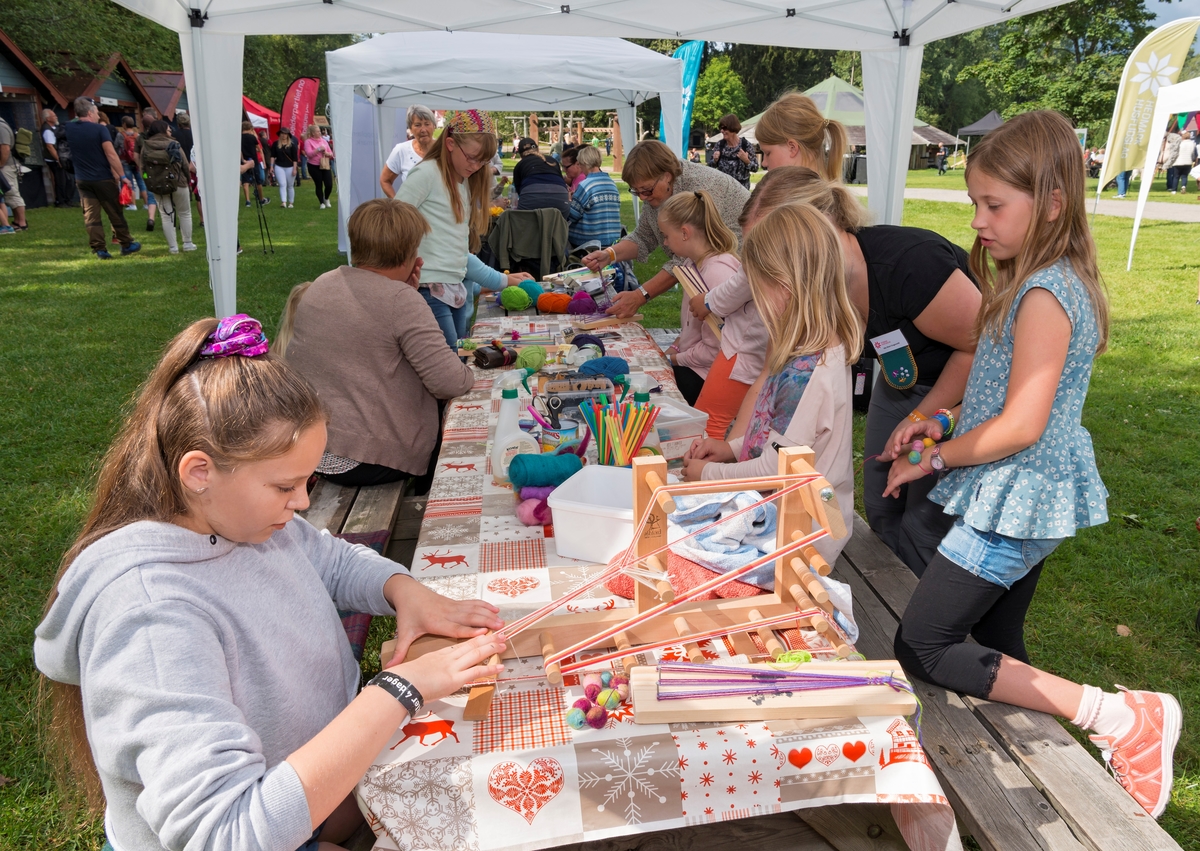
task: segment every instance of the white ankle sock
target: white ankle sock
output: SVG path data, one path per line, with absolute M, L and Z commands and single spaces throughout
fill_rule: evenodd
M 1116 741 L 1129 732 L 1135 720 L 1134 712 L 1126 703 L 1123 695 L 1119 693 L 1106 693 L 1095 686 L 1083 685 L 1084 694 L 1075 718 L 1072 723 L 1098 735 L 1111 737 Z

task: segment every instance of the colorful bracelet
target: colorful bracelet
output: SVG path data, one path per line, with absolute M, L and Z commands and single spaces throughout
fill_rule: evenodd
M 943 426 L 943 439 L 949 438 L 953 433 L 955 425 L 955 419 L 952 413 L 949 409 L 940 409 L 935 412 L 933 418 L 938 420 Z

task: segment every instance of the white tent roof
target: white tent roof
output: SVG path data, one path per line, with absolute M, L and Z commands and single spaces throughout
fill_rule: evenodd
M 345 223 L 359 202 L 382 195 L 377 174 L 392 145 L 397 114 L 416 102 L 434 109 L 474 108 L 492 111 L 536 111 L 616 109 L 626 150 L 636 142 L 635 107 L 649 98 L 661 97 L 667 137 L 678 155 L 682 131 L 682 61 L 620 39 L 464 32 L 409 32 L 384 34 L 325 55 L 337 153 L 339 192 L 339 249 L 348 251 Z M 358 121 L 358 134 L 369 124 L 375 129 L 369 145 L 356 138 L 355 92 L 375 106 L 375 115 Z M 373 152 L 371 167 L 352 170 L 355 154 Z
M 236 194 L 227 189 L 236 184 L 244 35 L 432 31 L 477 31 L 557 36 L 591 36 L 696 39 L 862 52 L 867 147 L 874 152 L 868 194 L 869 205 L 881 222 L 899 223 L 924 44 L 1059 5 L 1067 0 L 695 0 L 441 0 L 158 0 L 115 0 L 122 5 L 179 33 L 193 117 L 193 129 L 204 158 L 201 173 L 210 275 L 218 316 L 234 312 L 236 295 Z M 516 55 L 508 60 L 516 65 L 530 58 Z

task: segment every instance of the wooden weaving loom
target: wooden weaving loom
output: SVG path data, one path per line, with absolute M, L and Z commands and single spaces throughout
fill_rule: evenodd
M 603 660 L 597 657 L 581 658 L 582 650 L 607 651 L 608 658 L 620 658 L 628 672 L 636 663 L 635 656 L 652 648 L 682 643 L 691 661 L 703 661 L 697 641 L 728 634 L 736 650 L 752 656 L 762 655 L 749 634 L 753 633 L 774 659 L 787 650 L 773 630 L 804 626 L 823 634 L 841 658 L 854 652 L 831 621 L 835 608 L 816 575 L 827 575 L 831 568 L 811 544 L 827 535 L 840 538 L 847 534 L 837 497 L 828 481 L 813 468 L 814 452 L 806 447 L 779 448 L 778 475 L 760 478 L 666 485 L 666 460 L 660 456 L 633 459 L 635 533 L 628 565 L 619 563 L 560 599 L 505 626 L 509 642 L 503 657 L 543 655 L 547 681 L 560 686 L 563 676 Z M 675 508 L 671 495 L 720 493 L 746 489 L 778 493 L 777 548 L 773 553 L 679 595 L 669 582 L 666 574 L 667 517 Z M 552 614 L 568 601 L 613 577 L 626 565 L 635 576 L 634 608 L 566 614 Z M 750 597 L 699 601 L 690 599 L 773 560 L 775 564 L 775 590 Z M 485 718 L 496 686 L 489 684 L 474 687 L 464 716 L 468 721 Z M 426 636 L 411 645 L 409 658 L 452 644 L 452 639 Z

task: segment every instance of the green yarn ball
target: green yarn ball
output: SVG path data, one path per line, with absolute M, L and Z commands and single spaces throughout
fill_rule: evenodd
M 501 294 L 501 304 L 505 309 L 519 311 L 527 309 L 533 304 L 527 292 L 519 287 L 506 287 Z
M 531 370 L 535 372 L 539 370 L 545 363 L 547 359 L 547 353 L 545 347 L 534 345 L 524 347 L 521 351 L 516 361 L 517 367 Z

